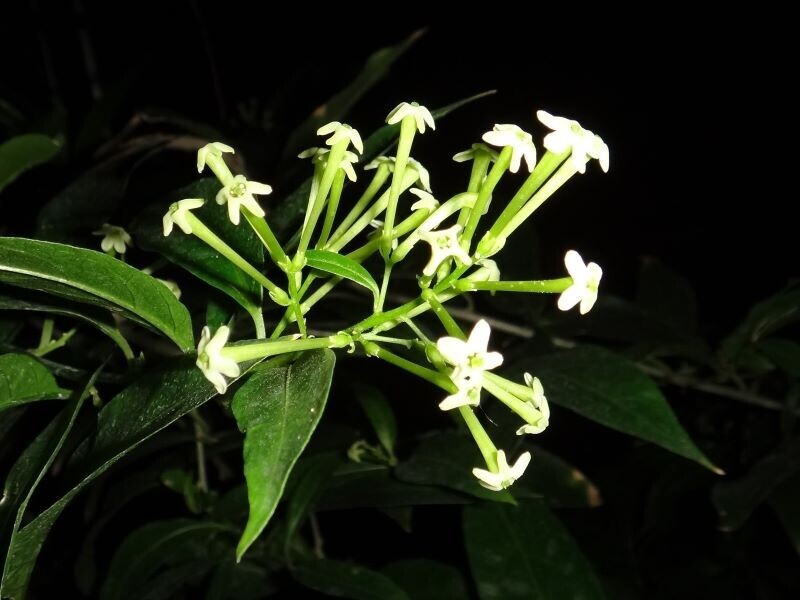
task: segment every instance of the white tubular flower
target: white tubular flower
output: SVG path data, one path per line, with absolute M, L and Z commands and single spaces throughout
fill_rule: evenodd
M 339 168 L 343 170 L 350 181 L 354 183 L 357 179 L 357 175 L 353 167 L 354 164 L 358 163 L 358 155 L 346 150 L 345 155 L 339 164 Z
M 326 140 L 326 144 L 332 146 L 345 139 L 349 140 L 349 142 L 357 150 L 359 154 L 363 154 L 363 143 L 360 135 L 358 131 L 347 124 L 343 124 L 337 121 L 333 121 L 321 127 L 317 131 L 317 135 L 323 136 L 333 134 Z
M 480 485 L 493 491 L 500 491 L 511 486 L 517 480 L 521 478 L 531 459 L 531 454 L 527 451 L 521 454 L 513 466 L 509 466 L 503 450 L 498 450 L 496 458 L 498 467 L 497 472 L 476 468 L 473 469 L 473 474 L 479 481 Z
M 423 270 L 423 274 L 427 276 L 432 276 L 436 271 L 439 265 L 446 259 L 450 257 L 455 257 L 465 265 L 471 265 L 471 259 L 468 253 L 461 247 L 458 236 L 463 228 L 461 225 L 455 225 L 445 230 L 420 232 L 419 237 L 431 246 L 432 254 L 431 258 Z
M 537 115 L 538 120 L 554 131 L 544 136 L 544 147 L 554 153 L 561 153 L 571 149 L 570 159 L 575 169 L 581 173 L 585 173 L 586 165 L 590 158 L 597 159 L 603 171 L 607 172 L 609 168 L 609 153 L 608 148 L 601 138 L 592 132 L 583 128 L 577 121 L 552 115 L 542 110 L 538 110 Z
M 385 156 L 378 156 L 362 168 L 366 171 L 377 169 L 381 165 L 386 165 L 391 173 L 394 171 L 395 161 L 395 157 Z
M 557 304 L 559 309 L 563 311 L 569 310 L 580 303 L 580 314 L 587 314 L 597 300 L 599 284 L 602 276 L 602 270 L 600 266 L 593 262 L 585 264 L 579 253 L 573 250 L 566 252 L 564 263 L 570 276 L 573 280 L 573 284 L 560 294 Z
M 160 282 L 168 288 L 170 292 L 171 292 L 175 295 L 176 299 L 180 299 L 182 293 L 177 283 L 171 280 L 168 280 L 156 278 L 155 279 Z
M 263 218 L 266 214 L 254 197 L 254 194 L 259 195 L 266 195 L 271 193 L 273 189 L 269 185 L 247 180 L 243 175 L 237 175 L 229 185 L 225 186 L 217 193 L 216 200 L 219 205 L 227 204 L 229 219 L 235 225 L 239 225 L 241 207 L 243 206 L 256 216 Z
M 425 191 L 430 192 L 432 191 L 430 183 L 430 178 L 428 170 L 418 161 L 409 157 L 407 164 L 407 168 L 410 168 L 416 171 L 418 175 L 418 180 Z
M 422 106 L 415 102 L 410 103 L 406 102 L 402 102 L 390 112 L 386 119 L 386 123 L 392 125 L 401 122 L 404 118 L 409 116 L 414 118 L 417 129 L 420 134 L 424 134 L 426 130 L 426 123 L 433 130 L 435 130 L 435 123 L 432 115 L 426 107 Z
M 476 262 L 481 268 L 477 273 L 480 281 L 500 281 L 501 274 L 496 262 L 490 259 L 482 259 Z
M 550 411 L 543 387 L 540 381 L 537 377 L 533 377 L 528 373 L 524 373 L 525 384 L 530 387 L 532 392 L 530 401 L 541 414 L 540 420 L 533 424 L 527 424 L 521 427 L 516 431 L 517 435 L 530 434 L 537 434 L 543 432 L 549 424 Z
M 328 148 L 312 147 L 299 153 L 297 156 L 299 159 L 311 158 L 313 163 L 319 163 L 325 161 L 325 155 L 330 152 Z
M 222 356 L 221 351 L 227 342 L 230 332 L 228 326 L 221 326 L 212 338 L 209 327 L 205 326 L 202 331 L 200 340 L 198 344 L 196 365 L 200 368 L 204 375 L 214 386 L 219 394 L 223 394 L 227 389 L 227 383 L 224 377 L 238 377 L 241 369 L 235 360 Z
M 92 232 L 93 235 L 104 236 L 100 243 L 101 248 L 105 253 L 112 250 L 121 255 L 126 253 L 127 246 L 132 246 L 132 237 L 121 227 L 108 224 L 103 224 L 99 230 Z
M 416 188 L 412 188 L 408 191 L 419 198 L 419 200 L 410 206 L 411 210 L 414 211 L 426 209 L 432 212 L 439 207 L 439 202 L 435 199 L 433 195 L 423 190 Z
M 499 352 L 487 352 L 491 328 L 485 320 L 481 319 L 475 325 L 466 341 L 453 337 L 442 337 L 437 342 L 437 348 L 444 359 L 454 367 L 451 379 L 458 388 L 458 392 L 452 396 L 446 398 L 442 404 L 448 403 L 452 407 L 468 404 L 477 405 L 477 401 L 483 382 L 483 373 L 488 370 L 492 370 L 502 364 L 503 358 Z
M 438 406 L 443 411 L 448 411 L 463 406 L 478 406 L 480 403 L 481 384 L 477 384 L 468 377 L 453 379 L 453 381 L 459 389 L 456 393 L 446 397 Z
M 178 225 L 183 232 L 188 235 L 192 234 L 192 229 L 186 218 L 186 214 L 190 211 L 202 207 L 205 202 L 203 199 L 194 198 L 190 199 L 185 199 L 172 204 L 162 220 L 163 226 L 163 233 L 165 237 L 171 234 L 174 225 Z
M 202 172 L 207 162 L 207 157 L 210 155 L 221 157 L 223 153 L 235 153 L 235 151 L 232 147 L 220 142 L 214 142 L 207 144 L 198 150 L 197 155 L 197 169 L 198 173 Z
M 509 147 L 513 150 L 509 169 L 512 173 L 516 173 L 519 169 L 521 161 L 524 158 L 529 172 L 533 170 L 536 163 L 536 149 L 533 143 L 531 135 L 515 125 L 511 124 L 496 124 L 492 131 L 485 133 L 481 138 L 486 142 L 494 146 L 501 147 Z
M 469 150 L 463 151 L 458 153 L 453 156 L 453 160 L 460 163 L 474 160 L 478 153 L 487 153 L 491 161 L 495 163 L 498 157 L 498 153 L 485 144 L 481 143 L 474 143 Z

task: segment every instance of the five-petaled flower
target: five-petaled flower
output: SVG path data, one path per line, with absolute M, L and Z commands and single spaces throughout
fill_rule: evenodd
M 491 161 L 496 161 L 498 157 L 498 153 L 485 144 L 481 143 L 474 143 L 470 149 L 458 153 L 453 156 L 453 160 L 460 163 L 472 160 L 480 153 L 484 153 L 489 156 Z
M 531 454 L 527 451 L 520 455 L 513 466 L 509 466 L 505 454 L 504 450 L 498 450 L 496 455 L 497 467 L 497 471 L 475 468 L 473 470 L 473 474 L 479 481 L 480 485 L 488 489 L 495 491 L 500 491 L 511 486 L 517 480 L 522 476 L 531 459 Z
M 521 161 L 524 158 L 529 172 L 533 170 L 536 163 L 536 149 L 533 143 L 531 135 L 515 125 L 511 124 L 496 124 L 492 131 L 485 133 L 481 138 L 486 142 L 494 146 L 501 147 L 510 147 L 512 151 L 511 159 L 509 169 L 512 173 L 516 173 L 519 169 Z
M 168 211 L 162 219 L 164 236 L 169 236 L 173 229 L 174 225 L 178 225 L 183 232 L 188 235 L 192 234 L 192 228 L 187 219 L 186 216 L 189 211 L 202 207 L 205 203 L 204 199 L 192 198 L 178 201 L 170 206 Z
M 103 224 L 99 230 L 93 232 L 93 235 L 104 236 L 100 243 L 101 249 L 106 252 L 114 251 L 120 255 L 125 254 L 127 247 L 132 245 L 132 237 L 121 227 L 108 224 Z
M 214 142 L 207 144 L 198 150 L 197 155 L 197 169 L 198 173 L 201 173 L 206 165 L 208 156 L 212 155 L 220 158 L 223 153 L 235 153 L 235 151 L 232 147 L 220 142 Z
M 411 205 L 410 209 L 414 211 L 426 209 L 432 212 L 439 207 L 439 202 L 435 199 L 433 195 L 426 191 L 418 188 L 412 188 L 408 191 L 420 199 Z
M 235 225 L 239 225 L 241 207 L 244 207 L 257 217 L 264 217 L 266 214 L 255 199 L 254 194 L 259 195 L 266 195 L 272 192 L 271 186 L 253 181 L 249 181 L 242 175 L 236 175 L 229 185 L 223 187 L 216 195 L 216 202 L 221 205 L 228 204 L 228 215 L 231 222 Z
M 324 136 L 332 134 L 326 141 L 329 146 L 333 146 L 343 140 L 347 139 L 352 146 L 357 150 L 359 154 L 363 154 L 363 143 L 360 135 L 358 131 L 350 126 L 337 121 L 333 121 L 321 127 L 317 131 L 317 135 Z
M 471 260 L 469 254 L 464 250 L 459 241 L 459 234 L 463 228 L 461 225 L 454 225 L 447 229 L 435 231 L 426 231 L 419 234 L 419 238 L 430 244 L 432 253 L 429 261 L 423 269 L 423 275 L 430 276 L 434 274 L 441 263 L 449 257 L 454 257 L 460 261 L 463 265 L 471 265 Z
M 209 327 L 205 326 L 201 333 L 201 338 L 198 344 L 196 365 L 200 368 L 204 375 L 214 386 L 219 394 L 223 394 L 227 389 L 227 383 L 224 377 L 239 377 L 240 369 L 236 361 L 221 354 L 230 334 L 228 326 L 221 326 L 212 337 Z
M 418 161 L 409 156 L 406 166 L 416 172 L 420 183 L 425 191 L 431 192 L 430 178 L 428 170 Z M 390 172 L 394 172 L 396 157 L 381 156 L 374 159 L 364 167 L 364 170 L 372 170 L 383 164 L 387 165 Z
M 458 388 L 457 392 L 446 398 L 439 406 L 443 410 L 448 410 L 461 406 L 478 404 L 480 392 L 483 384 L 483 373 L 501 365 L 503 361 L 502 355 L 498 352 L 487 352 L 491 328 L 485 320 L 481 319 L 475 325 L 466 341 L 455 337 L 442 337 L 437 342 L 437 349 L 447 363 L 454 367 L 450 379 Z
M 435 130 L 435 123 L 432 115 L 426 107 L 422 106 L 415 102 L 410 103 L 406 102 L 402 102 L 389 113 L 386 120 L 387 124 L 397 124 L 407 117 L 412 117 L 420 134 L 424 134 L 426 129 L 426 123 L 433 130 Z
M 590 158 L 597 159 L 604 173 L 609 170 L 609 151 L 607 146 L 599 136 L 590 131 L 583 128 L 577 121 L 552 115 L 542 110 L 538 110 L 537 114 L 538 120 L 554 131 L 544 136 L 544 147 L 554 153 L 561 153 L 571 149 L 570 159 L 575 169 L 581 173 L 585 173 L 586 165 Z
M 524 378 L 526 385 L 531 388 L 531 392 L 529 400 L 533 405 L 542 415 L 537 422 L 524 425 L 517 430 L 517 435 L 530 434 L 537 434 L 543 432 L 549 424 L 550 411 L 543 387 L 539 379 L 530 375 L 529 373 L 525 373 Z
M 564 261 L 568 272 L 573 281 L 572 285 L 562 292 L 557 303 L 559 309 L 563 311 L 569 310 L 580 303 L 580 314 L 586 314 L 591 309 L 597 300 L 599 284 L 602 276 L 602 268 L 593 261 L 586 265 L 579 253 L 570 249 L 566 254 Z

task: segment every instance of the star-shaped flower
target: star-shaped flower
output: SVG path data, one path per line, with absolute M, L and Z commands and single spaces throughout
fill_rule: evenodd
M 410 206 L 411 210 L 414 211 L 426 209 L 432 212 L 439 207 L 439 202 L 435 199 L 433 195 L 419 188 L 412 188 L 408 191 L 420 199 Z
M 427 276 L 432 276 L 436 271 L 439 265 L 446 259 L 450 257 L 454 257 L 459 260 L 462 264 L 467 265 L 471 264 L 471 259 L 469 255 L 461 246 L 459 240 L 459 234 L 463 228 L 461 225 L 456 225 L 444 230 L 420 232 L 419 238 L 430 244 L 432 252 L 431 258 L 423 270 L 423 274 Z
M 323 136 L 333 134 L 325 141 L 330 147 L 345 139 L 349 140 L 349 142 L 357 150 L 359 154 L 363 154 L 363 143 L 360 135 L 358 131 L 347 124 L 343 124 L 337 121 L 333 121 L 321 127 L 317 131 L 317 135 Z
M 521 161 L 524 158 L 529 172 L 533 170 L 536 163 L 536 149 L 533 143 L 531 135 L 515 125 L 511 124 L 496 124 L 492 131 L 485 133 L 481 138 L 486 142 L 494 146 L 501 147 L 509 147 L 513 150 L 509 169 L 512 173 L 516 173 L 519 169 Z
M 478 406 L 480 403 L 480 394 L 482 386 L 476 383 L 467 376 L 452 380 L 458 388 L 457 392 L 446 397 L 438 406 L 443 411 L 448 411 L 463 406 Z
M 113 250 L 120 255 L 125 254 L 127 247 L 132 245 L 132 237 L 121 227 L 108 224 L 103 224 L 99 230 L 93 232 L 93 235 L 104 236 L 100 243 L 101 248 L 105 253 Z
M 550 409 L 540 380 L 536 377 L 532 377 L 529 373 L 525 373 L 524 378 L 527 386 L 531 387 L 531 395 L 529 400 L 541 414 L 540 418 L 536 423 L 524 425 L 517 430 L 517 435 L 530 434 L 537 434 L 543 432 L 549 424 Z
M 387 124 L 397 124 L 407 117 L 413 117 L 415 121 L 418 132 L 424 135 L 426 128 L 426 123 L 433 130 L 435 130 L 435 123 L 433 117 L 428 109 L 415 102 L 410 103 L 406 102 L 402 102 L 389 113 L 386 120 Z
M 603 171 L 607 172 L 609 168 L 609 153 L 608 148 L 601 138 L 592 132 L 583 128 L 577 121 L 551 115 L 545 111 L 539 109 L 537 116 L 539 120 L 553 131 L 544 137 L 544 147 L 555 153 L 561 153 L 571 149 L 570 159 L 578 173 L 584 173 L 589 159 L 593 158 L 598 160 Z
M 206 325 L 201 332 L 201 338 L 197 348 L 197 358 L 196 365 L 200 368 L 204 375 L 214 386 L 219 394 L 223 394 L 227 389 L 227 383 L 224 377 L 238 377 L 240 373 L 239 365 L 235 360 L 225 357 L 221 353 L 231 333 L 227 326 L 222 326 L 211 336 L 210 329 Z
M 162 220 L 163 226 L 163 233 L 165 237 L 171 234 L 174 225 L 178 225 L 183 232 L 188 235 L 192 234 L 192 229 L 186 218 L 186 214 L 190 211 L 202 207 L 205 203 L 204 199 L 192 198 L 182 200 L 172 204 Z
M 531 459 L 531 453 L 526 451 L 520 455 L 513 466 L 509 466 L 503 450 L 498 450 L 496 457 L 498 468 L 496 472 L 478 468 L 474 468 L 472 472 L 482 486 L 493 491 L 499 491 L 509 487 L 522 476 Z
M 474 160 L 478 153 L 483 153 L 487 154 L 492 162 L 496 162 L 498 157 L 498 153 L 485 144 L 481 143 L 474 143 L 469 150 L 463 151 L 458 153 L 453 156 L 453 160 L 460 163 Z
M 406 166 L 416 172 L 420 183 L 425 191 L 431 192 L 429 171 L 418 161 L 409 157 Z M 384 164 L 389 167 L 390 172 L 394 173 L 395 163 L 395 157 L 379 156 L 365 166 L 363 170 L 371 170 L 376 169 L 379 165 Z
M 239 225 L 241 207 L 243 206 L 256 216 L 260 217 L 264 217 L 265 213 L 254 197 L 254 194 L 261 195 L 266 195 L 271 193 L 273 189 L 269 185 L 252 181 L 248 181 L 243 175 L 236 175 L 229 185 L 225 186 L 217 193 L 216 202 L 220 205 L 227 204 L 229 219 L 235 225 Z
M 197 169 L 198 173 L 202 172 L 207 162 L 207 156 L 212 155 L 220 158 L 223 153 L 235 153 L 235 151 L 232 147 L 220 142 L 214 142 L 207 144 L 198 150 L 197 155 Z
M 570 276 L 573 280 L 572 285 L 560 294 L 557 304 L 559 309 L 563 311 L 569 310 L 580 303 L 580 314 L 587 314 L 597 300 L 599 284 L 602 276 L 602 270 L 600 266 L 593 262 L 585 264 L 579 253 L 571 249 L 565 256 L 565 265 Z

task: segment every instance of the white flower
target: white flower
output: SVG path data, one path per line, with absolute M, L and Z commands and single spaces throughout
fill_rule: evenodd
M 196 365 L 200 368 L 204 375 L 215 387 L 218 393 L 223 394 L 227 388 L 227 383 L 224 376 L 231 377 L 238 377 L 241 369 L 235 360 L 222 356 L 221 351 L 227 342 L 230 332 L 228 326 L 221 326 L 212 338 L 209 327 L 205 326 L 202 331 L 200 340 L 198 344 Z
M 242 205 L 257 217 L 264 217 L 265 213 L 254 197 L 254 194 L 261 195 L 266 195 L 271 193 L 273 189 L 269 185 L 247 180 L 243 175 L 236 175 L 229 185 L 225 186 L 217 193 L 216 198 L 217 204 L 222 205 L 227 203 L 229 219 L 234 225 L 238 225 L 240 221 L 240 212 Z
M 480 403 L 480 394 L 482 386 L 476 383 L 469 378 L 464 377 L 453 380 L 459 390 L 456 393 L 446 397 L 438 406 L 443 411 L 448 411 L 463 406 L 478 406 Z
M 121 255 L 126 253 L 126 246 L 132 245 L 132 237 L 121 227 L 108 224 L 103 224 L 99 230 L 93 232 L 93 235 L 104 236 L 100 243 L 101 248 L 105 253 L 112 250 Z
M 213 142 L 208 144 L 207 144 L 198 150 L 197 157 L 197 169 L 198 173 L 202 172 L 207 162 L 208 155 L 212 155 L 217 157 L 221 157 L 222 153 L 235 153 L 233 148 L 225 144 L 218 142 Z
M 529 400 L 541 414 L 540 420 L 533 424 L 527 424 L 521 427 L 517 431 L 517 435 L 530 434 L 538 434 L 545 430 L 549 424 L 550 409 L 540 380 L 536 377 L 532 377 L 529 373 L 525 373 L 524 378 L 527 386 L 531 387 L 531 395 Z
M 416 172 L 418 180 L 424 190 L 431 192 L 429 171 L 418 161 L 409 156 L 406 166 Z M 395 157 L 379 156 L 365 166 L 363 170 L 371 170 L 376 169 L 379 165 L 384 164 L 388 166 L 391 173 L 393 174 L 396 160 Z
M 435 199 L 433 195 L 423 190 L 416 188 L 410 188 L 410 193 L 418 197 L 418 201 L 411 205 L 411 210 L 414 211 L 426 209 L 432 212 L 439 207 L 439 202 Z
M 362 168 L 366 171 L 377 169 L 381 165 L 385 165 L 389 168 L 389 172 L 393 172 L 395 163 L 395 157 L 385 156 L 378 156 Z
M 433 117 L 428 109 L 415 102 L 410 103 L 402 102 L 390 112 L 385 121 L 390 125 L 399 123 L 406 117 L 413 117 L 416 123 L 417 130 L 424 135 L 426 128 L 426 122 L 432 130 L 435 130 L 435 125 Z
M 479 481 L 480 485 L 488 489 L 495 491 L 500 491 L 511 486 L 515 481 L 521 478 L 531 459 L 531 454 L 527 451 L 521 454 L 513 466 L 509 466 L 503 450 L 498 450 L 496 457 L 498 468 L 497 472 L 476 468 L 473 469 L 473 474 Z
M 299 153 L 297 156 L 299 159 L 311 158 L 313 163 L 320 163 L 325 161 L 325 155 L 329 152 L 329 148 L 311 147 Z
M 182 293 L 177 283 L 171 280 L 168 280 L 156 278 L 155 279 L 160 282 L 167 287 L 167 289 L 175 295 L 176 299 L 180 299 Z
M 499 281 L 501 274 L 496 262 L 488 258 L 479 260 L 476 264 L 480 266 L 480 270 L 476 271 L 480 281 Z
M 347 139 L 360 154 L 363 154 L 363 145 L 361 137 L 358 131 L 347 124 L 343 124 L 337 121 L 333 121 L 321 127 L 317 131 L 317 135 L 323 136 L 333 134 L 325 141 L 330 147 L 345 139 Z
M 599 284 L 602 276 L 602 268 L 593 261 L 586 265 L 578 252 L 571 250 L 566 253 L 564 261 L 568 272 L 573 281 L 572 285 L 560 294 L 557 305 L 560 310 L 566 311 L 580 303 L 580 313 L 585 314 L 590 310 L 597 300 Z
M 420 232 L 419 238 L 430 244 L 432 251 L 432 257 L 423 270 L 423 274 L 427 276 L 433 275 L 440 264 L 446 259 L 450 257 L 455 257 L 465 265 L 471 264 L 471 260 L 469 254 L 461 247 L 458 236 L 462 229 L 462 225 L 456 225 L 444 230 Z
M 347 176 L 350 181 L 355 182 L 357 178 L 353 165 L 357 163 L 359 159 L 357 154 L 346 150 L 344 157 L 339 164 L 339 168 L 343 170 Z
M 203 199 L 193 198 L 191 199 L 185 199 L 172 204 L 162 220 L 163 226 L 163 233 L 165 237 L 171 234 L 173 227 L 177 224 L 182 231 L 187 235 L 192 234 L 192 229 L 186 218 L 186 214 L 190 211 L 199 208 L 203 206 L 205 202 Z
M 498 153 L 483 143 L 472 144 L 471 149 L 457 153 L 453 156 L 453 160 L 458 163 L 469 161 L 474 159 L 478 153 L 485 153 L 489 155 L 491 161 L 495 162 L 498 157 Z
M 544 137 L 544 147 L 554 153 L 561 153 L 571 149 L 570 159 L 578 173 L 584 173 L 589 159 L 593 158 L 598 160 L 603 171 L 607 172 L 609 168 L 609 153 L 608 148 L 601 138 L 592 132 L 583 128 L 577 121 L 551 115 L 545 111 L 539 109 L 537 116 L 539 120 L 553 131 Z
M 512 173 L 516 173 L 519 169 L 521 161 L 524 158 L 529 172 L 533 170 L 536 163 L 536 149 L 532 140 L 532 136 L 515 125 L 511 124 L 496 124 L 491 132 L 485 133 L 481 138 L 486 142 L 492 145 L 500 147 L 509 147 L 513 150 L 509 169 Z

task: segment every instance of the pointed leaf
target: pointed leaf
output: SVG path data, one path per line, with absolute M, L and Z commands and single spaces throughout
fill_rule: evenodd
M 0 282 L 48 293 L 75 301 L 101 306 L 123 314 L 127 317 L 161 332 L 171 339 L 184 351 L 195 348 L 189 312 L 162 283 L 121 261 L 99 252 L 55 243 L 19 238 L 0 238 Z
M 481 600 L 511 600 L 516 598 L 528 600 L 548 600 L 556 598 L 580 598 L 584 600 L 601 600 L 604 596 L 596 574 L 565 528 L 542 501 L 532 501 L 516 507 L 497 504 L 488 504 L 464 507 L 464 537 L 472 573 Z
M 12 182 L 24 172 L 48 161 L 56 155 L 62 145 L 57 140 L 43 134 L 25 134 L 10 139 L 0 144 L 0 191 Z
M 8 353 L 0 356 L 0 413 L 5 410 L 18 405 L 30 402 L 48 399 L 63 399 L 69 397 L 69 391 L 60 388 L 48 369 L 33 357 L 25 354 Z
M 314 431 L 324 409 L 333 373 L 335 357 L 330 350 L 306 352 L 292 365 L 269 369 L 256 373 L 236 392 L 231 407 L 241 430 L 245 433 L 244 460 L 250 510 L 247 524 L 237 548 L 238 560 L 266 527 L 280 499 L 290 472 Z
M 513 366 L 515 373 L 529 372 L 539 378 L 550 401 L 606 426 L 656 444 L 675 453 L 695 461 L 712 470 L 718 470 L 697 447 L 680 424 L 669 405 L 654 382 L 622 357 L 600 348 L 583 347 L 565 352 L 523 360 Z
M 380 293 L 378 285 L 367 270 L 360 264 L 348 257 L 334 252 L 323 250 L 307 250 L 306 255 L 307 263 L 310 268 L 325 272 L 354 282 L 366 288 L 371 291 L 376 301 Z
M 375 387 L 364 385 L 356 385 L 355 390 L 356 397 L 374 430 L 379 441 L 390 456 L 394 456 L 394 449 L 397 437 L 397 426 L 394 414 L 390 405 L 383 394 Z
M 359 600 L 410 600 L 406 593 L 389 578 L 367 568 L 354 564 L 331 560 L 317 560 L 301 564 L 292 569 L 292 575 L 298 582 L 307 587 L 330 596 Z

